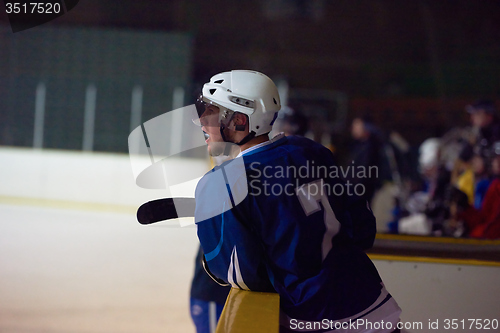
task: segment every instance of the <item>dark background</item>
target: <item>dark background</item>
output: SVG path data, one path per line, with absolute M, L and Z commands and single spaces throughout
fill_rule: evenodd
M 377 124 L 386 131 L 397 130 L 413 145 L 417 145 L 429 136 L 440 135 L 449 128 L 468 124 L 464 106 L 479 98 L 498 99 L 500 92 L 500 0 L 440 0 L 436 1 L 366 0 L 328 0 L 208 1 L 157 1 L 147 0 L 137 1 L 125 0 L 115 1 L 81 0 L 75 8 L 65 15 L 40 27 L 58 29 L 89 29 L 151 33 L 181 34 L 189 39 L 189 62 L 186 66 L 187 80 L 181 84 L 187 88 L 186 104 L 190 104 L 196 90 L 215 73 L 238 68 L 262 71 L 274 79 L 287 80 L 291 92 L 305 89 L 340 92 L 347 96 L 348 120 L 357 115 L 369 113 Z M 114 144 L 95 148 L 101 150 L 126 151 L 126 147 Z M 9 24 L 4 11 L 0 15 L 0 24 Z M 9 142 L 5 137 L 1 144 L 25 145 L 16 141 Z M 348 121 L 343 128 L 336 131 L 347 131 Z M 14 35 L 29 34 L 29 30 Z

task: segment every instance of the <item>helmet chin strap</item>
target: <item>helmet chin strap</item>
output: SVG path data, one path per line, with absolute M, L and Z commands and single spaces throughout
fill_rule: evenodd
M 220 129 L 220 133 L 223 141 L 226 142 L 232 143 L 237 145 L 240 146 L 246 143 L 252 139 L 254 138 L 256 133 L 253 131 L 252 131 L 243 138 L 243 139 L 238 142 L 233 142 L 228 140 L 225 135 L 224 132 L 225 127 L 221 125 Z
M 241 140 L 239 141 L 241 142 L 235 143 L 235 144 L 239 146 L 240 146 L 246 143 L 252 139 L 254 138 L 256 133 L 253 131 L 252 131 Z

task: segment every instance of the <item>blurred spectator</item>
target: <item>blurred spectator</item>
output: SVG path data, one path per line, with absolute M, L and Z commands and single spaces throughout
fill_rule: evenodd
M 452 174 L 452 184 L 457 187 L 460 191 L 464 192 L 467 196 L 469 204 L 474 204 L 474 197 L 475 183 L 473 167 L 472 160 L 473 162 L 473 147 L 467 143 L 462 149 L 459 156 Z
M 284 112 L 280 112 L 278 119 L 280 127 L 280 131 L 284 132 L 286 136 L 293 135 L 305 136 L 305 135 L 308 130 L 308 119 L 298 111 L 294 109 L 290 108 L 285 108 Z
M 474 206 L 476 209 L 480 209 L 487 190 L 491 182 L 490 171 L 487 164 L 490 153 L 488 149 L 481 149 L 480 147 L 476 147 L 472 160 L 472 167 L 474 174 L 475 181 L 474 198 Z
M 500 141 L 496 141 L 492 146 L 491 151 L 491 170 L 493 179 L 485 195 L 481 208 L 478 209 L 462 201 L 461 199 L 451 201 L 457 205 L 457 218 L 463 220 L 468 228 L 470 237 L 494 239 L 500 238 L 500 152 Z
M 296 109 L 289 106 L 284 106 L 279 112 L 276 120 L 273 126 L 273 129 L 270 134 L 270 137 L 274 137 L 276 135 L 283 132 L 287 136 L 293 135 L 304 136 L 308 137 L 310 133 L 310 122 L 308 118 L 301 112 Z
M 407 201 L 402 204 L 400 216 L 395 216 L 397 225 L 397 232 L 405 234 L 415 234 L 428 235 L 432 232 L 431 221 L 426 216 L 425 211 L 430 200 L 437 187 L 439 164 L 439 158 L 440 140 L 437 138 L 429 138 L 422 143 L 419 148 L 419 164 L 418 168 L 426 186 L 423 191 L 418 191 L 411 194 Z
M 353 141 L 350 151 L 350 156 L 349 160 L 356 169 L 363 168 L 367 170 L 375 166 L 378 170 L 381 164 L 381 158 L 382 140 L 379 129 L 374 124 L 369 116 L 367 116 L 354 118 L 351 126 L 351 134 Z M 376 175 L 368 175 L 368 171 L 366 177 L 348 177 L 349 181 L 354 184 L 363 184 L 365 191 L 365 197 L 370 203 L 376 190 L 380 185 L 378 172 Z
M 500 140 L 500 123 L 495 105 L 492 101 L 483 99 L 466 106 L 466 110 L 470 115 L 471 124 L 473 128 L 474 135 L 472 144 L 488 148 L 495 142 Z
M 450 172 L 442 161 L 443 141 L 437 138 L 429 138 L 422 143 L 419 149 L 419 170 L 426 185 L 424 190 L 412 194 L 405 204 L 406 213 L 410 215 L 399 219 L 399 232 L 403 233 L 427 235 L 431 234 L 438 235 L 450 235 L 445 223 L 449 218 L 449 208 L 447 200 L 451 176 Z
M 429 138 L 422 143 L 419 148 L 419 170 L 422 176 L 427 183 L 427 187 L 434 186 L 433 182 L 437 179 L 437 174 L 439 166 L 439 158 L 440 140 L 437 138 Z

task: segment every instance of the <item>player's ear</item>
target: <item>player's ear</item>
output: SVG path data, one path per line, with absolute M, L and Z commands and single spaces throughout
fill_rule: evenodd
M 235 130 L 238 131 L 245 131 L 247 123 L 248 123 L 248 119 L 246 115 L 241 113 L 236 113 L 234 118 Z

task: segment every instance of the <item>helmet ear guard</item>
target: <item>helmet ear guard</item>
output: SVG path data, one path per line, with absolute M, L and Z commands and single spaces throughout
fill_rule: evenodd
M 228 126 L 232 119 L 234 118 L 235 112 L 228 110 L 233 113 L 228 117 L 226 123 L 221 122 L 220 132 L 221 136 L 224 141 L 228 142 L 224 132 L 225 129 L 229 129 Z M 238 142 L 231 142 L 233 143 L 239 146 L 240 146 L 246 143 L 255 137 L 255 133 L 256 132 L 252 131 L 251 132 Z M 246 127 L 246 124 L 238 124 L 240 125 L 235 125 L 234 130 L 237 131 L 245 131 Z M 248 120 L 248 115 L 247 117 L 247 122 Z
M 231 117 L 231 118 L 229 122 L 234 119 L 234 128 L 230 128 L 233 130 L 238 131 L 245 131 L 247 124 L 249 123 L 249 119 L 248 115 L 246 115 L 240 112 L 234 112 Z M 245 120 L 242 122 L 235 119 L 235 116 L 241 118 L 242 116 Z

